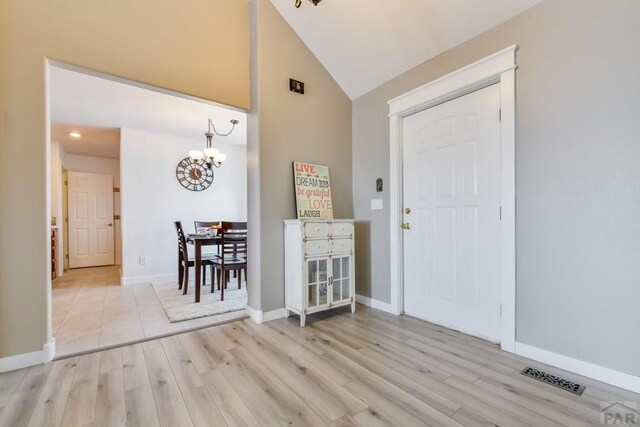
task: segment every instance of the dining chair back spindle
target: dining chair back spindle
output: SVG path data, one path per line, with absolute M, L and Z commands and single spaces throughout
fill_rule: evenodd
M 247 280 L 247 222 L 233 222 L 223 221 L 221 227 L 221 250 L 220 257 L 213 260 L 213 265 L 216 270 L 219 288 L 221 289 L 221 300 L 224 300 L 224 292 L 227 282 L 227 272 L 232 271 L 238 271 L 237 277 L 238 281 L 238 290 L 241 287 L 242 271 L 244 271 L 245 281 Z M 212 292 L 215 290 L 212 285 Z

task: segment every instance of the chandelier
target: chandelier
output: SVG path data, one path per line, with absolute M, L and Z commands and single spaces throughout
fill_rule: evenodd
M 298 8 L 301 6 L 302 2 L 302 0 L 295 0 L 295 7 Z M 314 4 L 316 7 L 321 0 L 309 0 L 310 2 Z
M 231 119 L 230 122 L 232 126 L 230 131 L 226 133 L 219 133 L 216 129 L 210 117 L 208 119 L 208 130 L 205 134 L 206 140 L 206 146 L 203 151 L 197 150 L 193 150 L 189 151 L 189 156 L 193 162 L 198 162 L 203 159 L 208 168 L 214 166 L 219 168 L 223 162 L 227 160 L 227 155 L 222 153 L 216 148 L 212 146 L 214 136 L 227 136 L 231 134 L 239 121 L 235 119 Z

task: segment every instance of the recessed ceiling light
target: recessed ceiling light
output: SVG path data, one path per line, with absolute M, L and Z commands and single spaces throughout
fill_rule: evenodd
M 75 138 L 80 138 L 81 136 L 81 134 L 79 132 L 75 131 L 74 132 L 70 132 L 69 135 L 70 137 Z

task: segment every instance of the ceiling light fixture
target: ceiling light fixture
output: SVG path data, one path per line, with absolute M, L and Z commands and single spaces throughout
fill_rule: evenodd
M 232 127 L 230 131 L 224 134 L 217 131 L 210 117 L 208 119 L 208 130 L 205 134 L 206 140 L 206 146 L 203 151 L 197 150 L 189 150 L 189 156 L 194 163 L 204 160 L 205 164 L 210 168 L 214 166 L 219 168 L 223 162 L 225 162 L 227 158 L 227 154 L 220 153 L 219 149 L 213 147 L 212 145 L 214 136 L 227 136 L 231 134 L 239 121 L 235 119 L 230 120 Z
M 295 7 L 298 8 L 301 6 L 302 2 L 302 0 L 295 0 Z M 310 2 L 314 4 L 316 7 L 321 0 L 309 0 Z
M 80 133 L 76 131 L 73 131 L 68 134 L 68 135 L 73 138 L 80 138 L 81 136 L 81 134 Z

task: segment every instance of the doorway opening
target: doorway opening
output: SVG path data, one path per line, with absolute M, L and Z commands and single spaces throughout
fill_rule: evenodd
M 54 337 L 57 357 L 112 347 L 211 325 L 246 315 L 247 285 L 245 271 L 232 272 L 221 302 L 220 282 L 212 289 L 214 266 L 207 263 L 201 282 L 202 298 L 195 304 L 195 276 L 192 264 L 188 285 L 179 290 L 179 240 L 174 223 L 179 220 L 186 235 L 197 233 L 195 221 L 219 222 L 224 221 L 247 222 L 247 183 L 246 112 L 237 109 L 63 64 L 49 62 L 48 70 L 51 143 L 51 172 L 50 176 L 52 240 L 51 332 Z M 224 133 L 230 128 L 232 119 L 239 121 L 231 135 L 215 137 L 214 146 L 226 155 L 226 161 L 207 170 L 207 186 L 196 177 L 181 173 L 180 165 L 210 167 L 189 157 L 190 150 L 204 150 L 209 118 Z M 215 245 L 204 249 L 202 258 L 214 258 Z M 187 244 L 186 254 L 193 264 L 194 246 Z
M 405 260 L 414 255 L 405 253 L 405 233 L 409 232 L 407 224 L 411 222 L 411 213 L 407 213 L 404 198 L 404 170 L 403 151 L 405 119 L 419 112 L 438 106 L 493 85 L 499 87 L 499 109 L 495 115 L 499 122 L 499 144 L 500 174 L 496 186 L 499 190 L 498 223 L 498 246 L 495 250 L 498 266 L 493 270 L 499 285 L 495 291 L 499 296 L 498 326 L 495 330 L 502 349 L 511 352 L 515 352 L 515 68 L 515 53 L 518 48 L 514 45 L 389 101 L 390 119 L 390 225 L 391 311 L 396 314 L 405 313 L 405 288 L 412 286 L 406 282 L 417 278 L 414 273 L 405 271 Z M 441 296 L 451 296 L 452 285 L 447 286 L 447 274 L 434 284 L 441 287 Z M 449 270 L 449 280 L 458 272 L 453 268 L 441 268 L 441 274 Z M 452 256 L 442 261 L 441 267 L 455 261 Z M 438 227 L 438 232 L 442 234 L 442 242 L 446 242 L 442 227 Z M 453 177 L 443 170 L 440 178 Z M 434 293 L 425 292 L 424 298 L 432 298 Z M 455 182 L 455 175 L 448 183 Z M 448 243 L 453 243 L 455 239 L 450 238 Z M 451 225 L 454 217 L 449 216 Z M 456 165 L 450 161 L 448 165 Z
M 493 85 L 406 117 L 403 121 L 403 197 L 405 229 L 403 242 L 404 264 L 404 310 L 406 314 L 495 342 L 499 341 L 500 327 L 499 249 L 500 195 L 500 130 L 499 126 L 500 90 L 499 85 Z

